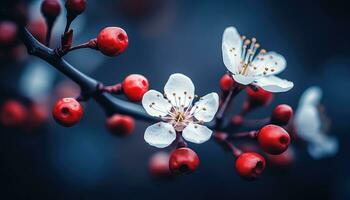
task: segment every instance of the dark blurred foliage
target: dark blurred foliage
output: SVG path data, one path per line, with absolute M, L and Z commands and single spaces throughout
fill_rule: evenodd
M 323 103 L 332 122 L 330 133 L 337 136 L 340 142 L 340 149 L 338 155 L 332 158 L 316 161 L 310 158 L 304 146 L 294 146 L 295 163 L 290 169 L 281 171 L 275 170 L 268 166 L 265 175 L 257 182 L 247 182 L 240 179 L 235 172 L 233 158 L 227 154 L 213 141 L 198 145 L 191 145 L 197 152 L 201 160 L 200 169 L 191 175 L 168 180 L 156 180 L 148 174 L 148 159 L 158 150 L 146 144 L 143 139 L 143 133 L 148 124 L 139 121 L 134 135 L 122 139 L 109 134 L 105 129 L 105 120 L 104 113 L 94 101 L 85 104 L 85 115 L 81 123 L 72 128 L 64 128 L 54 123 L 50 116 L 50 123 L 38 131 L 29 133 L 23 130 L 0 128 L 0 199 L 178 199 L 182 198 L 191 199 L 350 199 L 349 146 L 349 109 L 350 95 L 347 90 L 350 86 L 350 53 L 348 40 L 350 16 L 348 0 L 326 0 L 312 1 L 290 0 L 283 1 L 275 0 L 244 0 L 240 1 L 228 0 L 118 0 L 88 0 L 87 12 L 78 18 L 86 18 L 79 24 L 80 34 L 75 37 L 75 43 L 83 42 L 94 37 L 104 26 L 121 26 L 128 32 L 130 44 L 126 52 L 117 58 L 108 58 L 93 50 L 82 50 L 69 54 L 66 59 L 82 71 L 107 84 L 111 84 L 122 81 L 125 76 L 131 73 L 144 74 L 149 80 L 151 88 L 161 90 L 169 75 L 175 72 L 181 72 L 191 77 L 200 96 L 210 91 L 218 91 L 218 81 L 225 70 L 221 56 L 221 39 L 224 28 L 231 25 L 236 26 L 241 33 L 250 37 L 255 36 L 264 48 L 277 51 L 286 57 L 289 66 L 280 76 L 295 82 L 295 88 L 287 93 L 277 94 L 269 107 L 260 109 L 247 117 L 252 118 L 263 117 L 269 114 L 275 105 L 285 102 L 296 108 L 301 94 L 308 86 L 319 85 L 324 91 Z M 48 104 L 55 100 L 55 86 L 66 77 L 57 73 L 46 64 L 32 57 L 11 62 L 0 62 L 0 89 L 1 102 L 12 97 L 26 102 L 31 101 L 20 84 L 22 76 L 33 62 L 46 66 L 52 74 L 52 82 L 46 95 L 52 97 Z M 13 2 L 1 0 L 1 14 L 6 13 Z M 240 95 L 232 111 L 237 111 L 244 95 Z M 33 1 L 25 1 L 29 6 Z

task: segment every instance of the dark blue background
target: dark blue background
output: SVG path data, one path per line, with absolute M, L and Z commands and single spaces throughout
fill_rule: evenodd
M 88 0 L 85 27 L 82 34 L 76 39 L 76 43 L 95 37 L 99 30 L 106 26 L 121 26 L 127 31 L 130 44 L 126 52 L 117 58 L 104 58 L 103 62 L 94 70 L 87 70 L 82 64 L 92 59 L 85 54 L 93 50 L 83 50 L 70 54 L 66 58 L 81 70 L 89 73 L 93 77 L 107 84 L 119 82 L 129 73 L 140 73 L 148 78 L 151 87 L 160 91 L 171 73 L 180 72 L 191 77 L 196 87 L 197 94 L 203 95 L 211 91 L 218 91 L 218 81 L 225 70 L 221 54 L 221 39 L 224 28 L 231 25 L 236 26 L 241 34 L 251 37 L 255 36 L 264 48 L 276 51 L 284 55 L 287 61 L 287 68 L 280 76 L 295 82 L 295 87 L 290 92 L 276 95 L 271 106 L 257 111 L 252 117 L 262 117 L 270 113 L 274 104 L 287 103 L 296 108 L 301 93 L 309 86 L 318 85 L 324 90 L 323 102 L 332 121 L 330 133 L 337 136 L 340 142 L 340 150 L 336 157 L 319 161 L 312 160 L 308 155 L 305 147 L 296 147 L 296 162 L 288 172 L 279 173 L 269 168 L 262 178 L 255 182 L 245 182 L 234 172 L 234 159 L 212 140 L 201 145 L 189 145 L 200 155 L 201 165 L 194 174 L 170 180 L 161 181 L 153 179 L 148 172 L 148 160 L 151 154 L 158 150 L 146 144 L 143 139 L 143 133 L 148 124 L 141 122 L 137 122 L 137 129 L 131 137 L 123 139 L 112 136 L 104 129 L 105 115 L 95 102 L 88 102 L 85 106 L 86 113 L 81 123 L 72 128 L 63 128 L 52 121 L 45 129 L 34 135 L 28 135 L 12 130 L 0 128 L 0 199 L 196 199 L 350 199 L 349 146 L 349 96 L 350 55 L 348 38 L 350 14 L 346 1 L 303 1 L 213 0 L 190 1 L 186 0 L 144 0 L 148 6 L 145 12 L 137 15 L 131 11 L 127 12 L 120 1 L 99 1 Z M 2 77 L 13 81 L 0 84 L 4 87 L 15 87 L 17 78 L 28 61 L 26 60 L 7 70 L 2 69 Z M 104 56 L 97 52 L 92 52 L 94 56 Z M 239 109 L 239 100 L 234 108 Z M 57 79 L 65 79 L 61 74 Z

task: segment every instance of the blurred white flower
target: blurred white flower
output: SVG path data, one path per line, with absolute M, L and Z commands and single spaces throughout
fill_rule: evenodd
M 47 97 L 51 91 L 55 80 L 55 75 L 56 75 L 55 71 L 51 68 L 46 65 L 48 64 L 43 61 L 39 60 L 35 60 L 28 63 L 19 81 L 19 87 L 22 94 L 34 100 L 40 101 L 41 100 L 47 98 Z
M 243 85 L 253 84 L 271 92 L 284 92 L 290 90 L 294 86 L 293 82 L 278 78 L 275 75 L 283 71 L 286 67 L 286 61 L 283 56 L 275 52 L 267 52 L 263 49 L 258 52 L 260 46 L 254 37 L 250 40 L 245 37 L 240 35 L 235 27 L 229 27 L 225 29 L 223 36 L 222 47 L 223 61 L 226 67 L 232 74 L 235 81 Z
M 319 159 L 332 156 L 336 154 L 338 150 L 338 141 L 336 138 L 326 135 L 323 125 L 325 122 L 322 121 L 321 114 L 322 114 L 319 109 L 320 102 L 322 95 L 322 90 L 318 87 L 314 86 L 309 88 L 305 91 L 301 97 L 298 108 L 295 115 L 294 122 L 297 130 L 297 134 L 308 143 L 308 151 L 311 156 L 315 159 Z
M 164 88 L 165 95 L 155 90 L 150 90 L 143 95 L 142 104 L 147 113 L 152 116 L 161 118 L 164 122 L 160 122 L 150 126 L 146 130 L 144 136 L 145 141 L 151 145 L 160 148 L 168 147 L 176 138 L 176 132 L 182 132 L 182 137 L 189 142 L 198 143 L 202 143 L 210 139 L 212 132 L 209 128 L 201 124 L 212 120 L 218 110 L 219 102 L 219 96 L 215 93 L 210 93 L 202 97 L 193 106 L 192 103 L 195 97 L 195 88 L 190 78 L 182 74 L 177 73 L 170 76 Z

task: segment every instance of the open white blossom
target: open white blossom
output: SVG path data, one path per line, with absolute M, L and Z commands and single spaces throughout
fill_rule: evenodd
M 308 151 L 311 157 L 315 159 L 319 159 L 332 156 L 336 154 L 338 150 L 338 141 L 336 138 L 329 136 L 325 134 L 324 126 L 325 122 L 322 121 L 323 118 L 321 117 L 322 113 L 319 109 L 321 97 L 322 97 L 322 90 L 318 87 L 314 86 L 309 88 L 305 91 L 301 97 L 298 108 L 295 115 L 294 122 L 297 130 L 297 134 L 308 143 Z
M 283 56 L 275 52 L 266 52 L 263 48 L 258 52 L 260 46 L 257 42 L 256 38 L 248 39 L 244 36 L 240 36 L 240 35 L 235 27 L 229 27 L 225 29 L 223 36 L 222 47 L 223 61 L 226 67 L 232 74 L 235 81 L 243 85 L 253 84 L 271 92 L 284 92 L 290 90 L 294 86 L 293 82 L 278 78 L 275 75 L 283 71 L 286 67 L 286 61 Z
M 212 131 L 201 123 L 211 121 L 214 117 L 218 109 L 219 103 L 219 98 L 217 93 L 210 93 L 202 97 L 194 104 L 192 104 L 195 97 L 195 88 L 190 78 L 182 74 L 177 73 L 170 76 L 164 88 L 164 94 L 154 90 L 150 90 L 143 95 L 142 104 L 148 114 L 155 117 L 159 117 L 163 121 L 152 125 L 147 128 L 144 135 L 145 141 L 151 145 L 160 148 L 168 147 L 176 138 L 176 132 L 182 132 L 182 137 L 189 142 L 198 143 L 202 143 L 210 139 Z

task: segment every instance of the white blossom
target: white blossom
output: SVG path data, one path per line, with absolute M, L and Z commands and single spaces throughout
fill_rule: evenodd
M 234 80 L 243 85 L 253 84 L 271 92 L 284 92 L 290 90 L 294 86 L 293 82 L 278 78 L 275 75 L 283 71 L 286 67 L 286 61 L 283 56 L 273 51 L 267 52 L 263 49 L 259 51 L 261 45 L 257 43 L 256 38 L 248 39 L 244 36 L 240 36 L 240 35 L 235 27 L 229 27 L 225 29 L 223 36 L 222 47 L 223 61 L 226 67 L 232 74 Z
M 177 73 L 170 76 L 164 88 L 164 94 L 154 90 L 150 90 L 143 95 L 142 104 L 147 113 L 152 116 L 161 118 L 162 122 L 157 123 L 150 126 L 146 129 L 144 136 L 145 141 L 151 145 L 160 148 L 168 147 L 176 138 L 176 132 L 181 133 L 183 138 L 189 142 L 198 143 L 202 143 L 210 139 L 212 132 L 211 130 L 202 124 L 210 121 L 214 118 L 219 106 L 219 98 L 217 93 L 210 93 L 200 98 L 194 105 L 193 102 L 196 97 L 195 92 L 195 88 L 190 78 L 182 74 Z
M 318 87 L 314 86 L 309 88 L 305 91 L 301 97 L 298 108 L 295 115 L 294 122 L 297 130 L 297 134 L 308 143 L 308 151 L 311 157 L 315 159 L 319 159 L 332 156 L 336 154 L 338 150 L 338 140 L 334 137 L 325 134 L 324 125 L 326 122 L 322 121 L 322 112 L 319 111 L 320 102 L 322 95 L 322 90 Z

